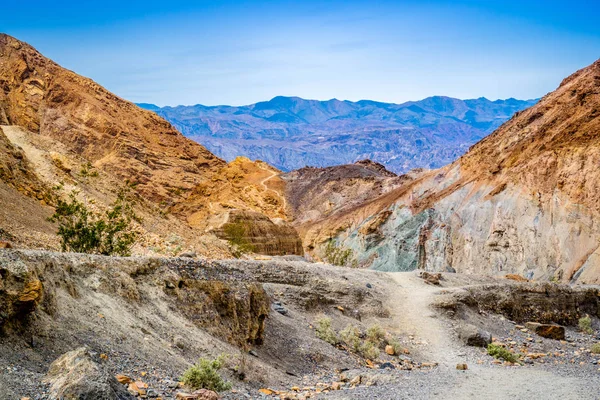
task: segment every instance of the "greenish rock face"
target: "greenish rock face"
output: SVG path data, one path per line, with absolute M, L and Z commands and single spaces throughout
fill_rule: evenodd
M 366 220 L 346 237 L 338 237 L 338 245 L 352 250 L 359 265 L 369 264 L 372 269 L 391 272 L 415 270 L 422 265 L 425 248 L 419 243 L 422 231 L 431 225 L 435 212 L 431 210 L 426 210 L 416 215 L 412 214 L 409 209 L 398 205 L 392 207 L 392 213 L 388 219 L 380 228 L 378 232 L 368 235 L 362 235 L 359 231 L 364 224 L 369 223 L 370 219 Z

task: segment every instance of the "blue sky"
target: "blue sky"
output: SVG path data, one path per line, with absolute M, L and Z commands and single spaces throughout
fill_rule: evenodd
M 600 2 L 596 1 L 393 1 L 201 1 L 114 1 L 92 2 L 4 0 L 0 22 L 0 30 L 27 42 L 63 66 L 93 79 L 117 94 L 132 101 L 166 105 L 189 104 L 248 104 L 281 95 L 291 95 L 314 99 L 369 99 L 388 102 L 416 100 L 433 95 L 444 95 L 461 98 L 537 98 L 556 88 L 564 77 L 600 58 Z

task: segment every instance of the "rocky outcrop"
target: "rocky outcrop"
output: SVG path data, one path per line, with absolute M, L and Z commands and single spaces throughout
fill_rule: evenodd
M 552 324 L 543 324 L 535 322 L 526 322 L 526 328 L 540 336 L 557 340 L 565 340 L 565 329 L 563 326 Z
M 49 399 L 80 400 L 104 399 L 109 400 L 125 400 L 134 399 L 114 377 L 106 372 L 98 362 L 94 361 L 92 356 L 86 347 L 82 347 L 64 354 L 52 363 L 44 382 L 50 385 L 49 393 Z
M 284 221 L 279 219 L 274 221 L 262 214 L 250 211 L 234 210 L 230 210 L 224 218 L 225 222 L 220 227 L 214 230 L 215 234 L 236 246 L 239 251 L 244 252 L 250 251 L 261 254 L 270 255 L 303 255 L 302 242 L 296 230 L 290 225 Z
M 462 313 L 464 307 L 479 312 L 489 312 L 503 315 L 512 321 L 523 323 L 531 321 L 543 324 L 577 325 L 579 319 L 587 314 L 600 317 L 600 292 L 598 288 L 590 287 L 582 288 L 565 285 L 559 285 L 551 283 L 500 283 L 466 287 L 466 290 L 439 299 L 436 306 L 440 308 L 451 310 L 455 313 Z
M 589 283 L 600 283 L 600 232 L 596 223 L 600 215 L 600 174 L 597 166 L 600 160 L 600 60 L 565 79 L 557 90 L 547 95 L 535 106 L 518 114 L 454 163 L 442 169 L 425 173 L 419 178 L 352 210 L 322 223 L 334 236 L 338 246 L 349 249 L 359 256 L 358 264 L 365 263 L 379 270 L 407 270 L 418 269 L 499 275 L 517 274 L 529 279 Z M 384 211 L 388 216 L 379 227 L 380 235 L 365 234 L 365 226 Z M 315 248 L 326 245 L 316 240 Z
M 192 322 L 218 337 L 237 345 L 244 346 L 261 343 L 264 338 L 265 321 L 269 313 L 270 300 L 260 284 L 244 279 L 236 279 L 224 270 L 217 271 L 204 261 L 196 261 L 192 259 L 130 258 L 121 259 L 101 256 L 35 252 L 30 253 L 17 250 L 1 250 L 0 255 L 0 304 L 1 308 L 0 327 L 6 331 L 26 328 L 29 316 L 52 315 L 56 309 L 56 297 L 58 288 L 66 288 L 73 296 L 77 296 L 77 281 L 83 277 L 94 289 L 107 295 L 137 302 L 143 301 L 146 283 L 149 276 L 159 285 L 165 297 L 163 301 L 170 304 Z
M 29 316 L 42 301 L 44 297 L 44 288 L 36 270 L 29 269 L 24 263 L 9 256 L 4 256 L 0 264 L 0 333 L 10 330 L 18 330 L 26 324 Z M 8 250 L 0 250 L 3 252 L 8 252 Z

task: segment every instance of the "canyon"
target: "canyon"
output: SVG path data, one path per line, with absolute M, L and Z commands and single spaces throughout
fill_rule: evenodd
M 59 66 L 29 45 L 0 33 L 0 399 L 108 398 L 214 399 L 267 398 L 291 399 L 451 398 L 488 397 L 535 399 L 542 392 L 561 398 L 592 399 L 598 392 L 598 340 L 600 333 L 600 269 L 597 220 L 600 209 L 600 60 L 570 76 L 553 92 L 532 103 L 493 102 L 506 120 L 519 109 L 504 125 L 485 108 L 475 118 L 464 103 L 450 99 L 429 100 L 432 110 L 444 115 L 436 130 L 450 120 L 463 126 L 469 140 L 497 128 L 449 165 L 428 169 L 463 153 L 469 146 L 462 142 L 421 169 L 411 162 L 391 166 L 353 154 L 345 165 L 304 167 L 286 172 L 264 161 L 235 156 L 227 162 L 184 135 L 163 118 L 113 94 L 91 80 Z M 56 224 L 49 220 L 61 200 L 71 195 L 93 212 L 104 212 L 125 191 L 139 217 L 131 223 L 138 237 L 129 257 L 62 252 Z M 217 360 L 225 356 L 219 376 L 233 386 L 219 393 L 191 386 L 181 375 L 200 359 Z M 397 112 L 423 117 L 423 103 L 400 106 L 316 102 L 305 120 L 345 107 L 398 108 Z M 462 120 L 469 114 L 480 124 L 477 133 Z M 427 159 L 429 146 L 418 156 Z M 277 104 L 263 104 L 264 111 Z

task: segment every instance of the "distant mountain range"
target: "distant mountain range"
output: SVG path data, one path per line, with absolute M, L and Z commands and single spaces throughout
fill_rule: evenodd
M 479 140 L 489 134 L 516 113 L 535 104 L 538 100 L 522 100 L 512 99 L 491 101 L 485 98 L 466 100 L 437 96 L 401 104 L 384 103 L 365 100 L 356 102 L 336 100 L 321 101 L 279 96 L 269 101 L 243 106 L 193 106 L 159 107 L 153 104 L 139 103 L 140 107 L 153 111 L 169 121 L 186 136 L 204 145 L 212 152 L 228 161 L 240 156 L 262 160 L 286 172 L 306 166 L 323 167 L 350 163 L 367 158 L 381 163 L 394 172 L 402 173 L 414 168 L 438 168 L 453 161 Z

